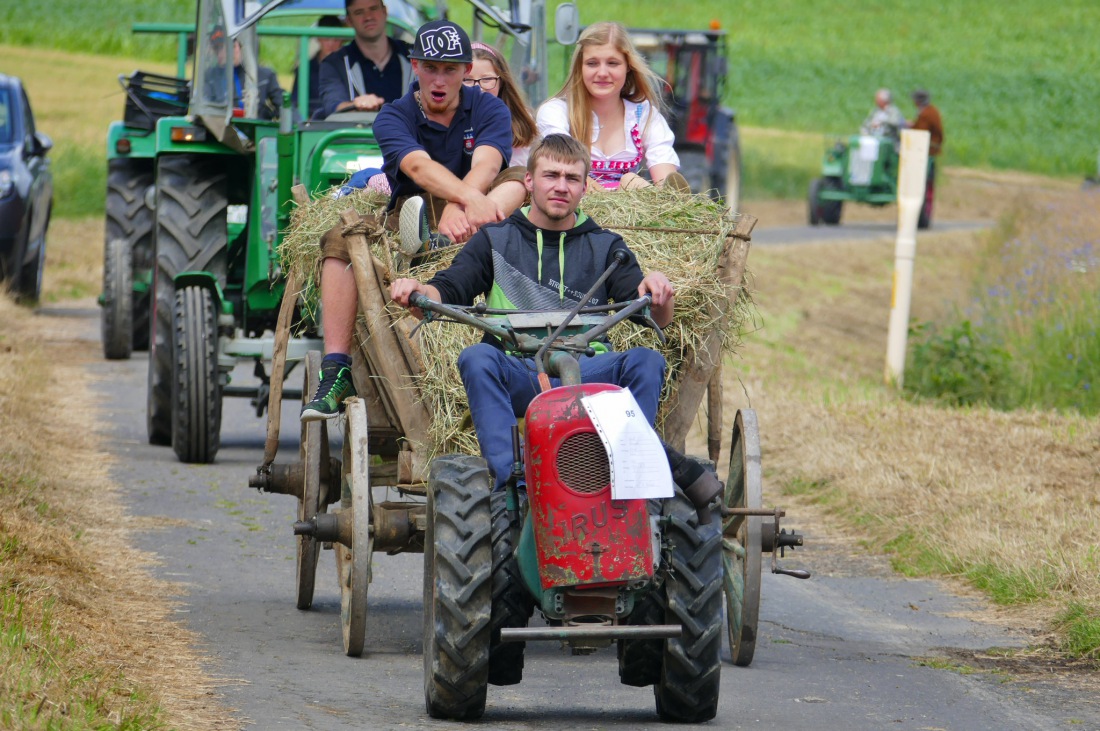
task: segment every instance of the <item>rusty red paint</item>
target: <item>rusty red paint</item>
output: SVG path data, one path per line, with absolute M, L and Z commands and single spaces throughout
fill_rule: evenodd
M 573 434 L 595 431 L 581 400 L 583 396 L 618 388 L 608 384 L 586 384 L 556 388 L 538 395 L 528 408 L 525 418 L 525 467 L 542 588 L 613 585 L 653 577 L 654 563 L 648 516 L 645 500 L 612 501 L 610 486 L 594 493 L 584 494 L 565 487 L 557 473 L 558 448 Z

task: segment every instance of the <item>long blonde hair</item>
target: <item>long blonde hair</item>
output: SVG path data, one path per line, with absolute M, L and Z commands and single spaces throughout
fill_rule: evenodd
M 500 86 L 498 97 L 508 108 L 511 113 L 513 138 L 512 147 L 529 147 L 538 136 L 537 126 L 525 96 L 514 80 L 508 65 L 501 54 L 494 48 L 483 43 L 477 42 L 472 44 L 473 58 L 488 61 L 498 76 Z
M 582 75 L 584 53 L 587 48 L 607 45 L 611 45 L 624 56 L 628 70 L 620 97 L 636 103 L 648 101 L 653 111 L 660 111 L 662 102 L 660 91 L 663 80 L 649 68 L 644 59 L 637 50 L 624 26 L 617 22 L 605 21 L 588 26 L 577 41 L 572 58 L 568 77 L 556 97 L 566 100 L 570 132 L 587 146 L 591 144 L 593 131 L 591 102 Z

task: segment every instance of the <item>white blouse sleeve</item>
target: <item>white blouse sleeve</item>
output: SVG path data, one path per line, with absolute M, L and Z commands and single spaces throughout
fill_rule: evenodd
M 529 158 L 530 148 L 529 146 L 527 147 L 512 147 L 512 156 L 508 166 L 512 167 L 526 167 Z
M 557 133 L 569 135 L 568 109 L 565 100 L 558 98 L 551 98 L 543 103 L 537 110 L 536 121 L 539 136 L 543 137 Z
M 649 123 L 643 127 L 643 143 L 645 148 L 647 169 L 658 164 L 672 164 L 679 168 L 680 164 L 679 158 L 673 146 L 675 140 L 674 135 L 665 117 L 658 111 L 647 104 L 649 111 Z

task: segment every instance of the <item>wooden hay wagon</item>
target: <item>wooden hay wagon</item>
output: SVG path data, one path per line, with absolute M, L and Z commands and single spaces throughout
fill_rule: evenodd
M 431 430 L 448 395 L 426 394 L 425 381 L 436 376 L 441 359 L 454 372 L 454 361 L 427 350 L 421 332 L 412 337 L 417 320 L 388 301 L 389 282 L 394 278 L 392 247 L 382 234 L 366 235 L 358 213 L 345 206 L 339 214 L 349 246 L 359 302 L 353 372 L 357 396 L 346 401 L 346 413 L 338 420 L 303 423 L 298 461 L 276 464 L 280 409 L 269 409 L 264 460 L 248 483 L 262 491 L 293 495 L 298 499 L 296 600 L 299 610 L 311 607 L 320 548 L 334 549 L 340 583 L 344 651 L 358 657 L 363 652 L 373 553 L 424 552 L 427 480 L 431 458 L 446 450 L 477 448 L 471 436 L 457 442 Z M 721 361 L 736 335 L 735 310 L 747 304 L 744 286 L 753 216 L 732 217 L 718 208 L 719 226 L 702 229 L 662 224 L 643 218 L 612 225 L 609 216 L 623 220 L 619 210 L 593 216 L 625 237 L 646 268 L 651 267 L 634 236 L 684 234 L 703 236 L 714 249 L 708 276 L 717 295 L 699 305 L 690 317 L 708 322 L 706 330 L 682 343 L 678 357 L 670 359 L 671 388 L 665 388 L 659 428 L 664 440 L 680 451 L 706 397 L 709 459 L 717 464 L 722 438 Z M 735 417 L 724 503 L 728 514 L 723 523 L 726 607 L 731 654 L 736 665 L 749 665 L 755 647 L 762 550 L 774 553 L 791 540 L 779 538 L 778 519 L 783 512 L 762 510 L 759 441 L 755 413 L 742 409 Z M 271 404 L 280 403 L 288 340 L 299 299 L 317 259 L 288 262 L 288 285 L 278 321 L 271 379 Z M 301 398 L 308 400 L 317 388 L 320 353 L 308 353 Z M 341 456 L 331 454 L 329 429 L 339 425 L 344 429 Z M 314 204 L 297 191 L 300 209 Z

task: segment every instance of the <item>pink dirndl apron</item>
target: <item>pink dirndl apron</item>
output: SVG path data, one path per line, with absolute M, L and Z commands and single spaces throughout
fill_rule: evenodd
M 592 160 L 589 176 L 606 189 L 617 189 L 624 174 L 630 172 L 635 172 L 639 169 L 644 156 L 644 146 L 640 129 L 642 113 L 642 105 L 637 105 L 636 110 L 636 121 L 630 132 L 631 139 L 637 151 L 636 156 L 630 161 L 606 161 Z

